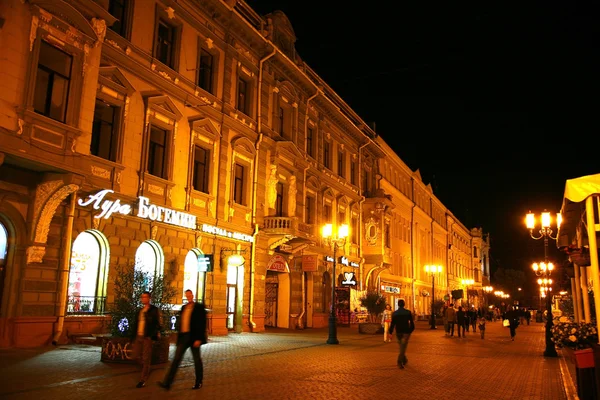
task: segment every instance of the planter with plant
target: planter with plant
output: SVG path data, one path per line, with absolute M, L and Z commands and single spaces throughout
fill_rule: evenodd
M 114 303 L 108 306 L 108 312 L 111 317 L 109 324 L 109 329 L 111 336 L 103 338 L 101 356 L 101 361 L 107 362 L 130 363 L 135 363 L 132 354 L 132 339 L 134 335 L 131 331 L 137 315 L 142 306 L 140 299 L 143 292 L 147 290 L 151 293 L 151 304 L 155 305 L 160 310 L 162 322 L 161 338 L 153 343 L 152 364 L 168 362 L 170 340 L 172 308 L 170 301 L 174 299 L 176 294 L 176 289 L 161 275 L 153 277 L 146 272 L 138 270 L 131 265 L 118 267 L 116 272 L 114 286 Z
M 590 368 L 595 366 L 592 346 L 598 342 L 598 334 L 595 324 L 583 322 L 575 322 L 566 317 L 561 317 L 552 327 L 552 340 L 555 344 L 557 348 L 562 348 L 567 350 L 575 364 L 579 368 Z
M 381 322 L 381 316 L 384 310 L 385 310 L 386 302 L 385 296 L 375 291 L 369 291 L 360 298 L 360 302 L 361 306 L 366 308 L 368 313 L 368 322 L 358 323 L 359 333 L 370 334 L 378 334 L 383 333 L 383 328 Z

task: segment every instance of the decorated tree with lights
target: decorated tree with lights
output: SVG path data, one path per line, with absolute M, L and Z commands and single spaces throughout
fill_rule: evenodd
M 172 286 L 170 281 L 167 281 L 163 275 L 152 276 L 148 272 L 141 270 L 133 265 L 117 267 L 114 285 L 114 290 L 115 300 L 113 304 L 109 305 L 108 309 L 111 316 L 110 328 L 110 332 L 113 336 L 120 337 L 131 337 L 131 328 L 135 320 L 137 314 L 142 306 L 140 299 L 143 292 L 148 290 L 151 294 L 151 304 L 155 305 L 161 311 L 163 334 L 170 328 L 169 322 L 172 310 L 172 306 L 171 301 L 175 300 L 176 293 L 176 289 Z

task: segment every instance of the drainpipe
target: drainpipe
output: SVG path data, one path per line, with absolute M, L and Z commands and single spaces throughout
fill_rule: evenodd
M 416 306 L 415 285 L 415 271 L 414 248 L 415 245 L 414 240 L 415 236 L 414 229 L 414 210 L 416 206 L 414 189 L 415 185 L 414 181 L 414 177 L 411 178 L 412 188 L 412 197 L 413 205 L 411 209 L 411 252 L 412 286 L 412 294 L 413 312 L 416 311 Z
M 75 193 L 71 193 L 67 213 L 67 219 L 65 223 L 66 227 L 65 238 L 65 242 L 63 246 L 63 252 L 61 262 L 61 270 L 60 274 L 61 286 L 58 295 L 59 300 L 58 319 L 53 338 L 52 344 L 56 346 L 63 332 L 66 309 L 67 296 L 69 277 L 71 255 L 72 237 L 73 226 L 76 196 Z
M 251 246 L 251 256 L 250 263 L 251 267 L 250 278 L 249 322 L 249 326 L 253 332 L 256 328 L 256 324 L 253 319 L 254 315 L 255 283 L 255 269 L 256 247 L 256 241 L 259 230 L 256 220 L 257 206 L 257 193 L 260 145 L 263 139 L 262 128 L 262 118 L 261 107 L 263 75 L 263 66 L 266 61 L 277 53 L 277 49 L 274 47 L 271 53 L 264 57 L 259 62 L 259 73 L 257 91 L 257 130 L 258 136 L 255 147 L 253 186 L 252 211 L 254 229 L 253 240 Z
M 359 182 L 359 192 L 361 197 L 359 201 L 359 251 L 359 256 L 363 266 L 359 271 L 359 283 L 360 281 L 359 290 L 362 291 L 363 289 L 363 280 L 364 270 L 363 272 L 364 264 L 362 248 L 363 236 L 362 232 L 363 226 L 363 218 L 362 205 L 366 199 L 364 195 L 363 196 L 362 180 L 360 175 L 360 171 L 362 166 L 362 152 L 363 148 L 367 146 L 370 142 L 368 141 L 360 146 L 358 150 L 358 158 L 359 156 L 358 165 L 358 169 L 357 171 L 359 174 L 358 178 Z
M 302 272 L 302 310 L 298 318 L 298 328 L 303 330 L 303 317 L 306 312 L 305 303 L 306 305 L 306 295 L 305 276 L 306 272 Z M 309 104 L 311 100 L 318 96 L 318 91 L 317 91 L 308 98 L 306 104 L 305 125 L 305 139 L 306 137 L 308 128 L 309 110 Z M 308 161 L 308 157 L 306 156 L 307 165 L 304 169 L 303 174 L 303 190 L 304 198 L 306 198 L 306 174 L 310 164 Z

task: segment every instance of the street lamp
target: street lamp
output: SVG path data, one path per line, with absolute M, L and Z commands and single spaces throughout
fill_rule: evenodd
M 337 253 L 338 248 L 344 246 L 349 233 L 348 225 L 344 224 L 339 226 L 336 234 L 334 235 L 332 224 L 325 224 L 322 229 L 322 236 L 326 245 L 333 247 L 333 260 L 332 277 L 331 281 L 332 285 L 331 304 L 331 313 L 329 319 L 329 336 L 326 343 L 329 344 L 339 344 L 337 337 L 336 312 L 335 296 L 336 280 L 336 275 Z
M 552 236 L 553 230 L 551 229 L 552 221 L 552 217 L 550 212 L 545 211 L 541 213 L 541 227 L 539 231 L 539 236 L 535 236 L 533 232 L 536 227 L 536 217 L 534 213 L 529 212 L 526 216 L 526 226 L 530 231 L 530 235 L 534 240 L 544 239 L 544 263 L 533 263 L 532 268 L 536 275 L 549 279 L 553 269 L 554 265 L 548 262 L 548 239 L 556 240 L 556 236 Z M 546 300 L 546 306 L 547 316 L 545 334 L 545 340 L 546 348 L 543 354 L 547 357 L 557 357 L 558 355 L 554 344 L 552 340 L 552 328 L 553 324 L 552 303 L 551 295 L 549 290 L 543 293 Z M 557 229 L 559 228 L 562 221 L 561 213 L 557 213 L 555 220 Z
M 474 280 L 472 279 L 462 279 L 462 284 L 466 286 L 467 288 L 467 305 L 470 310 L 470 305 L 469 290 L 469 286 L 475 285 L 474 284 Z
M 485 286 L 481 289 L 486 293 L 485 301 L 486 299 L 486 306 L 489 306 L 489 294 L 494 290 L 492 286 Z
M 435 278 L 436 274 L 441 273 L 443 269 L 441 265 L 426 265 L 425 268 L 426 273 L 432 277 L 432 283 L 431 306 L 431 318 L 430 329 L 436 329 L 436 322 L 434 309 L 435 303 Z

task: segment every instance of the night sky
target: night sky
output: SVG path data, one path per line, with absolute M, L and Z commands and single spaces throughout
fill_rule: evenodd
M 296 49 L 301 58 L 312 68 L 368 123 L 374 122 L 378 133 L 412 170 L 419 169 L 425 183 L 431 183 L 436 196 L 469 228 L 478 226 L 491 235 L 492 270 L 502 267 L 529 270 L 531 262 L 543 259 L 543 244 L 530 238 L 523 222 L 527 210 L 559 212 L 566 179 L 599 173 L 600 148 L 593 139 L 600 134 L 600 67 L 598 10 L 595 5 L 572 2 L 553 3 L 539 2 L 471 2 L 467 4 L 460 2 L 360 2 L 311 0 L 295 1 L 249 0 L 249 4 L 261 15 L 280 9 L 288 16 L 297 36 Z

